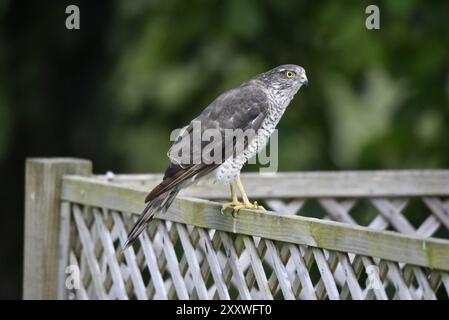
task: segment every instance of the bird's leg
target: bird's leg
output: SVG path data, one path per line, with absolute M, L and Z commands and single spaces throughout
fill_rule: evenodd
M 243 205 L 239 200 L 232 181 L 231 183 L 230 181 L 230 189 L 232 200 L 232 202 L 224 203 L 222 207 L 222 214 L 224 210 L 228 208 L 233 208 L 238 207 Z
M 242 206 L 238 208 L 234 208 L 237 212 L 242 208 L 253 209 L 257 209 L 264 210 L 265 212 L 265 208 L 262 206 L 258 205 L 256 201 L 253 203 L 250 202 L 247 195 L 239 176 L 236 177 L 236 182 L 237 186 L 239 189 L 242 196 L 243 204 Z

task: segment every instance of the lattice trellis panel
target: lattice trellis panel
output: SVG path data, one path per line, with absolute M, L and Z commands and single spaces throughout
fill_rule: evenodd
M 449 201 L 446 188 L 442 188 L 435 193 L 447 195 L 442 197 L 432 196 L 423 196 L 419 193 L 415 196 L 386 197 L 373 195 L 366 191 L 364 195 L 352 198 L 338 197 L 321 197 L 323 186 L 318 187 L 312 184 L 315 193 L 304 198 L 291 197 L 287 199 L 284 195 L 275 199 L 268 193 L 253 198 L 275 212 L 281 214 L 294 214 L 314 217 L 373 228 L 377 230 L 391 230 L 406 234 L 424 237 L 433 237 L 449 239 Z M 396 181 L 397 188 L 402 191 L 398 194 L 410 192 L 417 193 L 413 189 L 413 184 L 425 184 L 420 179 L 424 176 L 432 176 L 433 172 L 419 172 L 420 178 L 415 178 L 407 182 L 407 173 L 402 174 L 398 172 L 396 177 L 391 177 L 383 182 L 382 188 L 388 189 L 388 185 Z M 116 179 L 113 174 L 110 181 L 130 186 L 143 185 L 150 189 L 152 185 L 148 186 L 148 179 L 159 181 L 160 177 L 145 176 L 140 180 L 133 176 L 127 176 Z M 193 191 L 193 196 L 200 198 L 209 198 L 207 185 L 211 185 L 211 182 L 205 182 L 203 187 Z M 344 176 L 337 177 L 330 174 L 325 178 L 331 186 L 338 180 L 338 184 L 344 185 Z M 310 183 L 318 177 L 306 178 L 307 174 L 296 178 L 300 181 L 305 178 Z M 299 182 L 295 181 L 297 187 L 293 184 L 290 188 L 300 193 Z M 372 172 L 370 178 L 370 185 L 374 184 L 376 173 Z M 284 180 L 280 179 L 278 183 L 281 190 L 287 191 L 282 185 Z M 249 190 L 260 188 L 259 184 L 253 184 Z M 212 198 L 228 201 L 229 199 L 216 196 Z M 356 184 L 360 184 L 360 180 L 353 180 L 352 185 Z M 417 175 L 417 172 L 408 172 L 409 176 Z M 429 187 L 435 180 L 428 180 Z M 251 179 L 248 175 L 242 180 Z M 214 184 L 213 189 L 218 189 Z M 260 184 L 268 182 L 261 181 Z M 449 183 L 444 183 L 447 187 Z M 377 194 L 380 189 L 376 189 Z
M 391 230 L 406 234 L 428 237 L 449 238 L 449 199 L 436 197 L 419 197 L 409 198 L 405 197 L 397 198 L 361 198 L 347 199 L 325 198 L 309 199 L 285 201 L 286 200 L 267 200 L 267 207 L 277 212 L 289 214 L 307 215 L 351 224 L 365 226 L 379 230 Z
M 159 220 L 152 222 L 133 249 L 122 252 L 121 245 L 126 239 L 127 233 L 136 217 L 127 213 L 64 202 L 62 214 L 61 271 L 68 265 L 77 266 L 81 275 L 80 288 L 72 291 L 62 288 L 63 296 L 72 299 L 426 299 L 447 298 L 449 291 L 449 273 L 350 253 L 333 251 L 250 236 L 240 235 Z M 442 225 L 446 226 L 448 202 L 437 198 L 424 199 L 433 213 L 417 228 L 410 225 L 401 213 L 409 200 L 375 199 L 371 200 L 380 213 L 370 225 L 379 229 L 386 229 L 390 224 L 399 231 L 408 233 L 417 232 L 427 236 L 432 234 Z M 356 223 L 349 214 L 356 201 L 318 200 L 334 220 Z M 297 202 L 286 204 L 272 201 L 268 204 L 273 208 L 296 213 L 302 204 Z

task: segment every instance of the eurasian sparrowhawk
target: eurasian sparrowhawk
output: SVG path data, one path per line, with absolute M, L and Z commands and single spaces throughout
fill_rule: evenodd
M 257 209 L 264 209 L 256 203 L 250 203 L 239 177 L 241 168 L 254 155 L 265 146 L 288 105 L 303 84 L 307 85 L 308 81 L 304 69 L 296 65 L 287 64 L 278 67 L 256 76 L 237 87 L 222 94 L 207 107 L 187 126 L 183 129 L 169 151 L 170 166 L 166 169 L 162 182 L 151 191 L 145 199 L 146 206 L 128 236 L 125 248 L 132 244 L 155 214 L 165 212 L 169 207 L 180 190 L 194 183 L 203 177 L 213 175 L 218 180 L 230 185 L 232 202 L 224 204 L 223 208 L 231 207 L 236 212 L 242 208 Z M 199 124 L 201 133 L 211 129 L 218 134 L 218 139 L 211 141 L 195 141 L 194 133 L 195 124 Z M 242 141 L 238 139 L 226 139 L 226 132 L 231 130 L 251 131 L 256 134 L 246 136 Z M 236 186 L 240 191 L 243 203 L 239 201 L 235 190 Z M 178 150 L 187 150 L 187 154 L 179 155 Z M 215 157 L 215 161 L 208 161 Z

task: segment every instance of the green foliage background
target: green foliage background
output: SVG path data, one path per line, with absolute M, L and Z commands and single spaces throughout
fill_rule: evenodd
M 0 4 L 0 164 L 2 180 L 0 230 L 3 238 L 0 250 L 8 256 L 8 263 L 0 265 L 0 297 L 20 297 L 23 208 L 23 169 L 25 156 L 73 156 L 93 159 L 95 172 L 162 172 L 167 164 L 166 155 L 171 130 L 185 125 L 219 94 L 258 73 L 284 63 L 296 63 L 306 68 L 310 86 L 300 90 L 279 125 L 279 170 L 318 170 L 440 168 L 449 167 L 449 2 L 409 0 L 381 1 L 282 1 L 275 0 L 181 1 L 168 0 L 103 1 L 38 1 L 22 2 L 3 0 Z M 78 4 L 81 11 L 81 31 L 65 30 L 65 7 L 70 4 Z M 377 4 L 380 8 L 381 30 L 365 29 L 365 9 L 368 4 Z

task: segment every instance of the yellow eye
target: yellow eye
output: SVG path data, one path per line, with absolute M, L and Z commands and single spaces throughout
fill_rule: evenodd
M 296 73 L 292 71 L 286 71 L 285 74 L 286 77 L 288 78 L 292 78 L 297 75 L 296 74 Z

